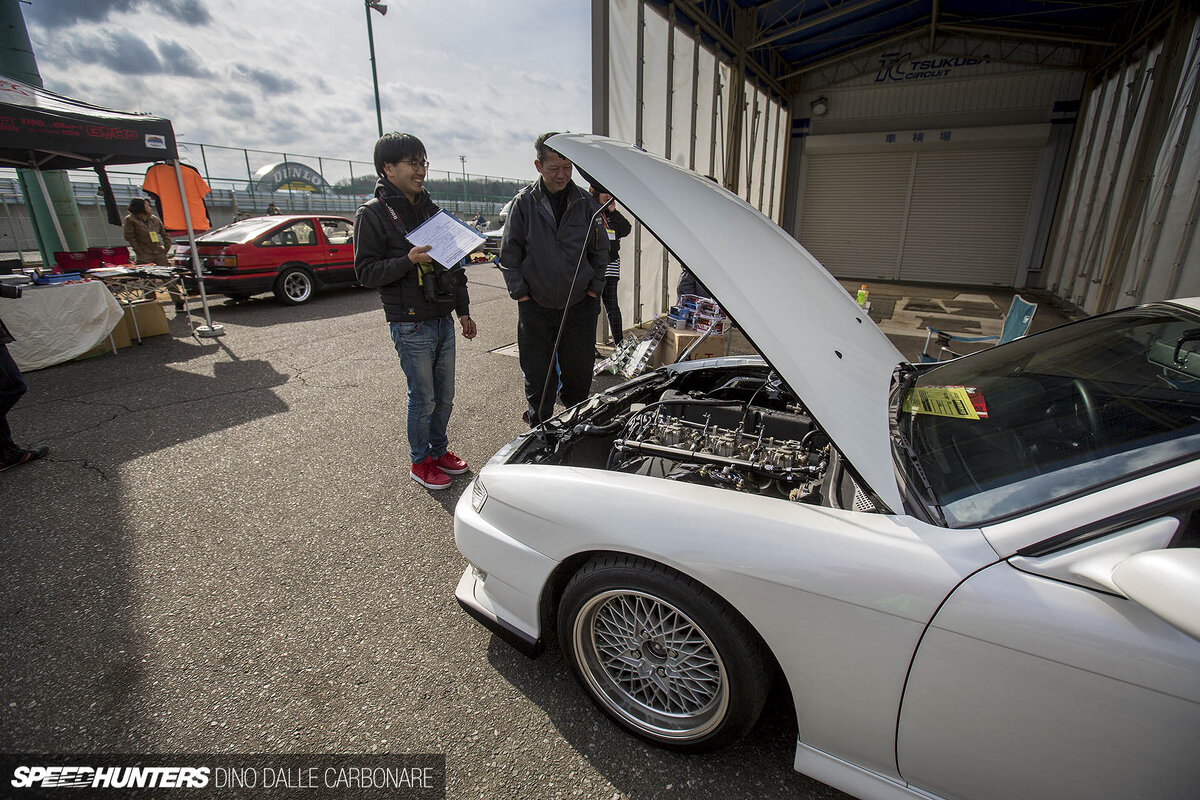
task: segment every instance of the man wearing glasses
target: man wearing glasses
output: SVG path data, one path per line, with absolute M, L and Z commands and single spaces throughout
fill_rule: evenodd
M 593 374 L 595 333 L 609 252 L 608 240 L 596 225 L 598 205 L 591 195 L 572 181 L 573 163 L 546 144 L 551 132 L 537 138 L 535 167 L 541 179 L 521 190 L 514 199 L 505 227 L 499 259 L 510 296 L 518 302 L 518 345 L 528 407 L 525 418 L 532 428 L 552 416 L 556 389 L 566 407 L 587 399 Z
M 464 338 L 474 338 L 478 329 L 469 315 L 469 298 L 465 284 L 451 293 L 433 292 L 433 270 L 441 269 L 428 254 L 429 246 L 415 247 L 405 234 L 440 211 L 423 186 L 428 167 L 424 145 L 414 135 L 392 132 L 381 137 L 374 147 L 374 161 L 378 176 L 375 197 L 357 209 L 354 229 L 355 273 L 362 284 L 379 290 L 390 332 L 408 385 L 407 430 L 411 463 L 410 478 L 430 490 L 448 489 L 451 475 L 466 473 L 468 465 L 448 449 L 447 429 L 454 393 L 455 349 L 455 326 L 450 313 L 456 311 Z

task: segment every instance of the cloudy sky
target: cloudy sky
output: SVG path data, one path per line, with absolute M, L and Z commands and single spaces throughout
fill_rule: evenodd
M 181 141 L 279 151 L 368 162 L 377 133 L 363 0 L 33 0 L 21 4 L 45 88 L 100 105 L 167 116 Z M 372 12 L 384 129 L 413 132 L 426 142 L 432 169 L 460 170 L 459 155 L 465 155 L 467 173 L 523 178 L 534 176 L 532 139 L 545 130 L 590 131 L 590 3 L 585 0 L 389 0 L 385 17 Z M 204 148 L 212 176 L 245 177 L 243 155 Z M 337 181 L 348 168 L 325 163 L 326 177 Z M 200 167 L 198 150 L 187 159 Z

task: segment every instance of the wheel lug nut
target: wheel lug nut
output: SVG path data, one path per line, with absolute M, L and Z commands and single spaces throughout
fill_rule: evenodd
M 661 667 L 660 666 L 657 670 L 657 674 L 661 677 L 665 677 L 666 676 L 666 672 L 665 668 Z

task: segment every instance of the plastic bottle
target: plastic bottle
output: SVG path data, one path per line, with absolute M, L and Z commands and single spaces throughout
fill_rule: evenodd
M 866 284 L 862 284 L 856 295 L 857 304 L 861 307 L 865 307 L 868 300 L 869 294 Z

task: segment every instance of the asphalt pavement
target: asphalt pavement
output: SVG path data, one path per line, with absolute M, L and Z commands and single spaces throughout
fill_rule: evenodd
M 465 564 L 453 545 L 452 512 L 470 476 L 456 477 L 450 490 L 431 494 L 408 478 L 403 377 L 375 291 L 353 288 L 325 292 L 303 307 L 285 307 L 267 295 L 236 306 L 214 299 L 213 316 L 228 332 L 222 339 L 199 341 L 166 304 L 172 335 L 149 338 L 141 346 L 28 374 L 30 391 L 9 416 L 18 442 L 50 444 L 49 458 L 0 474 L 0 530 L 5 554 L 0 569 L 0 752 L 105 753 L 445 753 L 449 798 L 846 797 L 791 770 L 797 726 L 785 691 L 775 690 L 759 725 L 743 743 L 721 753 L 690 757 L 657 749 L 628 736 L 594 709 L 555 650 L 531 661 L 491 635 L 458 608 L 452 593 Z M 451 448 L 476 468 L 522 429 L 522 380 L 516 358 L 491 352 L 515 341 L 516 310 L 493 267 L 469 267 L 476 340 L 459 339 Z

